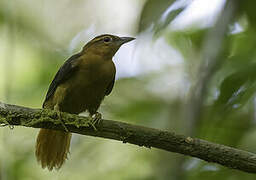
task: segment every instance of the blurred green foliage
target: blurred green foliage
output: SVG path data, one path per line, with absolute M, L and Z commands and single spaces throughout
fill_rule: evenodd
M 256 45 L 255 27 L 256 21 L 255 2 L 250 0 L 242 1 L 235 1 L 237 8 L 229 25 L 230 29 L 226 32 L 221 45 L 221 49 L 217 56 L 221 61 L 208 82 L 207 92 L 204 99 L 199 123 L 193 126 L 188 126 L 187 107 L 192 86 L 199 78 L 198 68 L 203 61 L 202 53 L 210 31 L 215 28 L 220 28 L 214 23 L 206 27 L 192 25 L 178 30 L 173 27 L 172 23 L 175 18 L 182 15 L 193 2 L 169 12 L 163 16 L 175 1 L 160 0 L 122 1 L 126 6 L 110 0 L 98 1 L 71 1 L 67 0 L 60 2 L 23 0 L 17 1 L 2 0 L 0 4 L 0 100 L 9 103 L 23 105 L 31 107 L 40 108 L 49 84 L 57 70 L 65 60 L 73 53 L 74 49 L 80 48 L 81 42 L 85 43 L 90 39 L 89 30 L 93 34 L 109 32 L 114 33 L 133 34 L 137 31 L 138 35 L 133 56 L 143 67 L 140 72 L 135 75 L 118 79 L 111 95 L 105 99 L 100 109 L 103 114 L 104 118 L 129 122 L 156 128 L 170 130 L 184 134 L 188 134 L 188 129 L 195 128 L 196 132 L 196 137 L 254 152 L 256 152 L 256 103 L 255 99 L 256 55 L 255 49 Z M 34 157 L 34 146 L 37 130 L 17 127 L 12 131 L 7 128 L 2 128 L 0 132 L 0 179 L 6 180 L 51 179 L 109 179 L 113 180 L 128 179 L 155 180 L 210 179 L 255 180 L 255 175 L 248 174 L 173 153 L 169 153 L 154 149 L 146 149 L 110 140 L 74 135 L 72 140 L 71 155 L 69 160 L 60 171 L 49 172 L 40 168 Z M 166 63 L 156 70 L 149 69 L 151 62 Z M 118 12 L 121 16 L 115 20 L 109 18 L 108 13 L 117 16 Z M 168 52 L 174 52 L 183 59 L 175 62 L 176 57 Z M 238 25 L 241 30 L 232 32 L 232 28 Z M 70 49 L 71 44 L 77 37 L 79 41 Z M 87 12 L 86 10 L 98 7 L 96 12 Z M 95 24 L 95 28 L 90 30 L 91 24 Z M 150 48 L 150 52 L 142 51 L 146 48 Z M 153 52 L 157 52 L 156 56 L 151 56 Z M 139 44 L 143 47 L 140 53 Z M 117 7 L 109 6 L 115 3 Z

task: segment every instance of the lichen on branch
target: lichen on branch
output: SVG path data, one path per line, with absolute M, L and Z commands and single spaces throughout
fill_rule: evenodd
M 97 124 L 93 125 L 90 118 L 66 113 L 43 109 L 34 109 L 13 105 L 6 104 L 0 102 L 0 124 L 4 125 L 19 126 L 38 128 L 42 128 L 65 131 L 61 119 L 65 124 L 65 125 L 70 132 L 79 134 L 112 139 L 120 141 L 150 148 L 151 147 L 195 157 L 209 162 L 213 162 L 231 168 L 251 173 L 256 173 L 256 154 L 245 151 L 199 139 L 176 134 L 171 132 L 150 128 L 111 120 L 102 120 Z

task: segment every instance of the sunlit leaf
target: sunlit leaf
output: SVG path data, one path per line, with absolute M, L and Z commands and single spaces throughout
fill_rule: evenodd
M 252 64 L 232 74 L 227 76 L 222 82 L 220 88 L 220 93 L 215 103 L 216 106 L 221 106 L 216 108 L 232 109 L 236 109 L 242 107 L 244 103 L 246 103 L 249 98 L 253 95 L 255 90 L 256 90 L 256 81 L 255 83 L 256 78 L 256 74 L 255 67 L 256 69 L 256 64 Z
M 141 32 L 148 28 L 152 25 L 157 26 L 157 25 L 161 25 L 162 26 L 161 28 L 165 27 L 170 21 L 176 17 L 176 15 L 182 10 L 177 10 L 170 13 L 167 16 L 162 23 L 161 21 L 160 23 L 163 13 L 168 9 L 166 8 L 170 7 L 175 0 L 161 0 L 157 1 L 153 0 L 148 0 L 145 4 L 143 8 L 139 22 L 139 32 Z
M 205 36 L 208 31 L 208 29 L 200 29 L 202 30 L 197 30 L 179 31 L 172 31 L 166 36 L 167 40 L 172 47 L 180 51 L 186 59 L 191 59 L 191 58 L 193 55 L 192 54 L 200 52 L 202 45 L 204 41 Z
M 256 1 L 248 0 L 242 0 L 244 1 L 237 0 L 238 13 L 240 13 L 240 15 L 246 14 L 250 23 L 250 25 L 254 28 L 256 28 L 256 14 L 255 9 L 256 5 Z

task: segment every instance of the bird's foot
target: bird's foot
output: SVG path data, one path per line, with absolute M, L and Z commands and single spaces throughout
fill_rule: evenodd
M 57 115 L 60 120 L 61 124 L 66 132 L 70 132 L 69 131 L 66 126 L 63 120 L 62 119 L 61 112 L 59 111 L 57 111 Z
M 100 123 L 100 122 L 102 119 L 102 114 L 98 112 L 97 112 L 92 116 L 94 124 L 96 124 Z
M 95 126 L 95 124 L 101 123 L 99 122 L 102 120 L 102 116 L 101 113 L 97 112 L 94 114 L 89 116 L 91 122 L 92 128 L 93 126 L 94 130 L 97 130 Z

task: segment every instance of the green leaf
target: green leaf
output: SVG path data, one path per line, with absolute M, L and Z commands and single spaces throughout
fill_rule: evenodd
M 254 93 L 256 89 L 256 84 L 255 82 L 256 78 L 256 74 L 255 67 L 256 69 L 256 64 L 251 64 L 227 76 L 222 82 L 220 88 L 220 94 L 215 102 L 215 107 L 218 109 L 225 110 L 236 109 L 241 107 L 251 98 Z
M 171 31 L 167 36 L 167 40 L 172 47 L 180 51 L 185 58 L 186 56 L 186 59 L 191 59 L 192 56 L 193 58 L 193 54 L 200 51 L 202 47 L 205 36 L 205 35 L 208 31 L 208 29 L 199 29 L 201 30 L 197 30 L 179 31 L 174 31 L 176 32 Z
M 248 0 L 242 0 L 244 1 L 237 0 L 238 14 L 241 15 L 246 14 L 250 24 L 253 28 L 256 28 L 256 13 L 255 9 L 256 5 L 256 1 Z
M 155 30 L 153 31 L 158 32 L 163 29 L 184 9 L 184 6 L 181 7 L 176 9 L 172 10 L 169 12 L 166 11 L 168 8 L 172 6 L 175 1 L 176 0 L 157 0 L 159 1 L 152 0 L 148 0 L 145 4 L 143 8 L 139 22 L 139 32 L 141 32 L 145 30 L 151 26 L 152 25 L 154 25 Z

